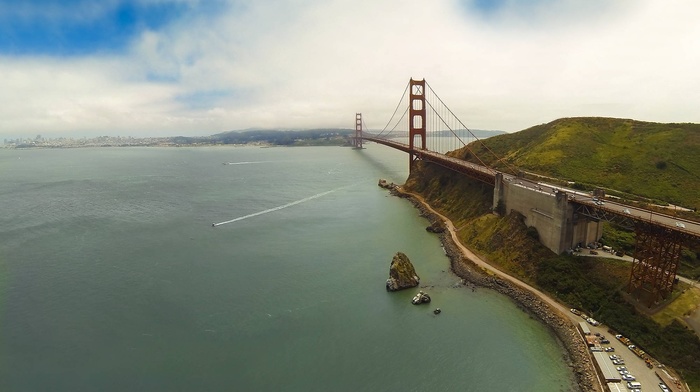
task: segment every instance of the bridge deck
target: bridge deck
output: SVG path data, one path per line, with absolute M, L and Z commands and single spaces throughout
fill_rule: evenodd
M 361 136 L 365 140 L 371 141 L 409 153 L 413 153 L 421 159 L 432 162 L 488 183 L 493 185 L 497 174 L 502 174 L 505 181 L 510 181 L 534 191 L 554 193 L 560 191 L 566 192 L 569 197 L 569 202 L 577 204 L 581 213 L 595 218 L 609 221 L 622 220 L 627 220 L 631 222 L 644 222 L 682 233 L 697 240 L 700 240 L 700 223 L 649 210 L 620 203 L 606 199 L 603 203 L 586 193 L 520 178 L 494 169 L 455 158 L 439 153 L 427 150 L 419 150 L 411 151 L 410 147 L 406 144 L 385 138 L 369 136 Z

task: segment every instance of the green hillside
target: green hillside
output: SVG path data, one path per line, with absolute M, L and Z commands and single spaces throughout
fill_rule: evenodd
M 691 208 L 700 207 L 700 124 L 664 124 L 612 118 L 583 118 L 565 118 L 529 128 L 515 133 L 495 136 L 483 141 L 483 145 L 477 142 L 467 146 L 485 163 L 503 169 L 509 164 L 520 170 L 577 182 L 581 186 L 597 186 Z M 476 161 L 466 147 L 455 153 L 464 159 Z M 493 152 L 504 161 L 500 163 L 485 147 Z

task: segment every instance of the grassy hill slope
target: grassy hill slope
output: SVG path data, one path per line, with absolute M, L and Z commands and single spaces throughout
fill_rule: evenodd
M 501 168 L 506 167 L 489 153 L 484 146 L 491 150 L 505 162 L 522 170 L 593 186 L 598 186 L 692 208 L 700 207 L 700 124 L 663 124 L 611 118 L 563 118 L 549 123 L 535 126 L 516 133 L 496 136 L 484 140 L 482 144 L 472 144 L 468 147 L 486 163 Z M 465 148 L 456 153 L 462 158 L 474 161 L 473 155 Z

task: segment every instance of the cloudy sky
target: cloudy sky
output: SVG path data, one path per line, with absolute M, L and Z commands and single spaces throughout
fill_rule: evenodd
M 425 80 L 469 128 L 515 131 L 562 117 L 579 116 L 609 116 L 661 122 L 700 122 L 700 2 L 689 0 L 187 0 L 0 0 L 0 137 L 111 135 L 131 136 L 202 135 L 253 127 L 278 128 L 354 127 L 355 112 L 362 112 L 369 129 L 383 128 L 393 112 L 410 77 Z

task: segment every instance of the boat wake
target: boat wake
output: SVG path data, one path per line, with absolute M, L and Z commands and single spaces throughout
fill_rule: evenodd
M 226 162 L 222 164 L 227 165 L 244 165 L 255 164 L 270 163 L 274 161 L 243 161 L 241 162 Z
M 265 214 L 273 212 L 299 204 L 313 200 L 327 195 L 349 187 L 353 185 L 348 185 L 320 193 L 298 200 L 279 206 L 275 207 L 262 211 L 240 217 L 226 221 L 216 223 L 212 223 L 212 227 L 215 227 L 243 220 Z

